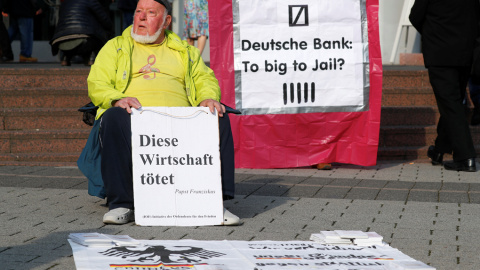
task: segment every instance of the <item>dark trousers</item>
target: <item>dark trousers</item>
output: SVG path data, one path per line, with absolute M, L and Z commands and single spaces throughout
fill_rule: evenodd
M 132 162 L 131 133 L 131 122 L 130 115 L 123 109 L 118 107 L 114 107 L 107 110 L 100 120 L 100 141 L 102 149 L 101 152 L 101 171 L 107 197 L 107 202 L 110 209 L 113 209 L 121 207 L 133 209 L 133 185 Z M 229 118 L 225 113 L 224 116 L 219 118 L 220 149 L 221 167 L 222 189 L 224 200 L 234 198 L 234 147 Z
M 469 77 L 470 67 L 428 67 L 429 78 L 435 95 L 440 115 L 440 118 L 437 127 L 437 137 L 435 141 L 435 146 L 440 152 L 447 153 L 453 153 L 454 162 L 476 157 L 476 155 L 463 102 Z
M 13 54 L 9 37 L 8 32 L 3 22 L 3 20 L 0 16 L 0 48 L 2 52 L 2 56 L 13 59 Z

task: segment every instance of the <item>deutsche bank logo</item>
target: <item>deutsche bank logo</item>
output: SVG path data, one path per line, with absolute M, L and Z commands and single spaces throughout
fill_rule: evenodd
M 290 27 L 299 26 L 308 26 L 309 24 L 308 11 L 308 5 L 289 5 L 289 25 Z

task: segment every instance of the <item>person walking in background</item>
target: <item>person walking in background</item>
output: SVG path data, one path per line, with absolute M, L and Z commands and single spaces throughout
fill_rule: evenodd
M 38 62 L 37 58 L 32 57 L 33 45 L 33 38 L 34 16 L 43 13 L 39 2 L 34 0 L 8 0 L 3 4 L 6 4 L 5 9 L 10 18 L 10 25 L 8 31 L 10 41 L 13 41 L 19 34 L 20 40 L 20 49 L 19 62 Z
M 127 28 L 128 26 L 132 25 L 133 21 L 134 11 L 135 11 L 138 0 L 117 0 L 117 5 L 118 9 L 122 11 L 122 16 L 123 14 L 122 21 L 122 28 L 123 30 Z
M 470 76 L 476 37 L 477 39 L 479 31 L 478 26 L 480 15 L 480 4 L 478 0 L 415 0 L 409 18 L 412 24 L 421 35 L 422 39 L 422 47 L 425 63 L 440 113 L 440 117 L 437 127 L 437 137 L 434 145 L 429 147 L 427 154 L 433 165 L 443 164 L 445 169 L 450 170 L 476 172 L 476 154 L 463 103 L 465 96 L 467 83 Z M 453 153 L 453 162 L 443 162 L 443 153 Z
M 197 47 L 200 51 L 201 55 L 205 47 L 206 42 L 209 35 L 208 8 L 208 0 L 184 0 L 184 13 L 185 25 L 183 38 L 187 40 L 188 44 L 194 46 L 195 39 L 197 42 Z
M 61 64 L 63 66 L 70 66 L 72 57 L 79 54 L 83 57 L 85 65 L 92 65 L 96 55 L 103 46 L 113 35 L 113 25 L 108 12 L 108 7 L 112 0 L 66 0 L 60 5 L 59 20 L 54 33 L 53 37 L 50 42 L 52 49 L 52 54 L 56 56 L 60 49 L 63 53 Z
M 13 59 L 13 54 L 10 40 L 7 29 L 6 28 L 3 21 L 3 16 L 0 16 L 0 45 L 1 55 L 0 62 L 12 61 Z M 3 2 L 5 2 L 5 0 L 0 0 L 0 10 L 3 14 L 4 9 L 3 8 Z

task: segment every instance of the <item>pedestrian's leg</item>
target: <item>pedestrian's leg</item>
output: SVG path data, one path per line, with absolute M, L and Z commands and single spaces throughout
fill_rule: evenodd
M 20 54 L 27 58 L 31 58 L 32 54 L 33 46 L 33 18 L 18 18 L 18 23 L 20 35 L 21 47 Z
M 465 78 L 467 70 L 462 68 L 436 67 L 429 67 L 428 70 L 431 84 L 434 92 L 441 117 L 438 128 L 438 136 L 436 142 L 436 146 L 440 151 L 445 152 L 451 148 L 453 151 L 453 157 L 455 161 L 459 161 L 473 158 L 476 156 L 470 131 L 463 103 L 466 83 Z

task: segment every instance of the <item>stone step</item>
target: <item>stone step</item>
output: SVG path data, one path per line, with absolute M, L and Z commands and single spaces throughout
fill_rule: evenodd
M 18 153 L 16 154 L 0 153 L 0 166 L 75 166 L 79 156 L 79 153 L 75 152 L 76 153 Z
M 0 123 L 2 123 L 1 130 L 41 130 L 64 129 L 86 129 L 90 127 L 82 122 L 83 114 L 76 108 L 54 108 L 21 108 L 5 109 L 0 112 Z
M 87 88 L 53 88 L 40 87 L 36 88 L 0 88 L 0 105 L 4 108 L 78 108 L 90 102 Z
M 420 106 L 416 107 L 410 106 L 411 107 L 397 106 L 390 106 L 386 107 L 382 106 L 381 111 L 381 127 L 391 126 L 395 126 L 406 125 L 410 126 L 423 125 L 434 125 L 438 122 L 439 116 L 438 108 L 435 106 Z
M 428 126 L 391 126 L 381 127 L 379 137 L 379 147 L 406 147 L 415 146 L 420 147 L 424 146 L 433 145 L 437 134 L 435 125 Z M 472 136 L 473 141 L 475 145 L 480 145 L 480 126 L 470 126 L 470 129 Z
M 86 79 L 90 70 L 90 67 L 73 67 L 51 68 L 53 67 L 42 68 L 40 64 L 37 68 L 0 68 L 0 80 L 2 83 L 0 87 L 4 89 L 42 88 L 63 89 L 69 89 L 78 88 L 87 89 L 87 84 Z
M 85 145 L 87 139 L 91 129 L 71 129 L 69 130 L 33 130 L 11 131 L 0 131 L 0 153 L 5 154 L 11 154 L 15 155 L 20 154 L 40 154 L 45 155 L 61 153 L 77 153 L 77 157 Z
M 383 72 L 383 82 L 382 80 L 383 89 L 388 88 L 431 88 L 430 84 L 427 70 L 424 68 L 416 68 L 413 70 L 400 70 L 401 67 L 396 67 L 395 70 L 384 69 Z
M 382 88 L 382 107 L 385 106 L 436 106 L 436 102 L 435 97 L 431 88 L 423 87 L 393 87 L 389 88 Z

